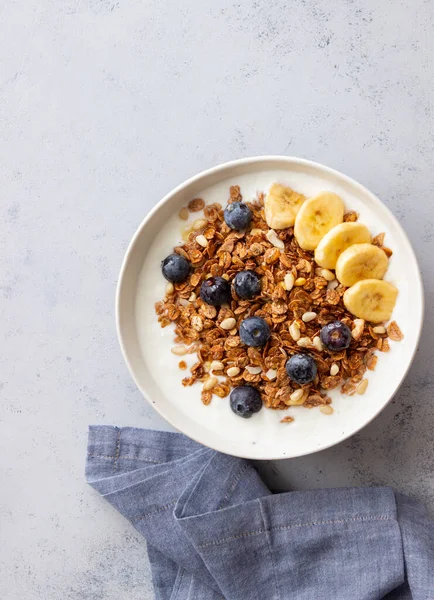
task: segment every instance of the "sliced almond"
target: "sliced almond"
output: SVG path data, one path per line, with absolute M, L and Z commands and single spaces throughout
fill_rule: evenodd
M 277 375 L 277 371 L 274 369 L 269 369 L 265 374 L 268 380 L 272 381 L 272 380 L 276 379 Z
M 339 283 L 338 280 L 334 279 L 328 283 L 327 288 L 327 289 L 332 290 L 333 290 L 338 287 Z
M 351 332 L 352 336 L 355 340 L 359 340 L 362 336 L 363 335 L 365 322 L 364 319 L 354 319 L 354 327 Z
M 327 415 L 331 414 L 334 412 L 332 407 L 329 405 L 325 405 L 320 407 L 320 412 Z
M 283 250 L 285 249 L 285 245 L 283 241 L 277 236 L 276 232 L 272 229 L 271 229 L 266 233 L 266 237 L 271 244 L 277 248 L 281 249 L 279 250 Z
M 196 242 L 201 246 L 205 248 L 208 244 L 208 241 L 206 237 L 202 234 L 201 234 L 196 237 Z
M 379 335 L 386 333 L 386 329 L 385 327 L 381 325 L 382 326 L 376 326 L 372 329 L 373 333 L 377 334 L 381 334 Z
M 246 369 L 250 374 L 254 375 L 258 374 L 262 372 L 262 367 L 258 366 L 248 365 L 247 367 L 246 365 Z
M 166 294 L 169 295 L 173 293 L 174 291 L 174 287 L 173 283 L 169 282 L 168 282 L 165 289 Z

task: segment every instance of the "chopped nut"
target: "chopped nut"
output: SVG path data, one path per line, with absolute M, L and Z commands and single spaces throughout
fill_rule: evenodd
M 310 338 L 308 337 L 302 337 L 297 341 L 297 345 L 301 347 L 308 347 L 312 345 L 312 342 Z
M 287 291 L 291 291 L 293 289 L 295 280 L 294 275 L 291 273 L 287 273 L 284 278 L 284 287 Z
M 208 225 L 208 223 L 207 219 L 197 219 L 193 222 L 192 229 L 195 230 L 200 230 L 204 228 Z
M 225 319 L 220 323 L 220 327 L 225 330 L 230 330 L 234 328 L 236 324 L 236 322 L 235 318 L 231 317 Z
M 227 369 L 227 375 L 230 377 L 235 377 L 240 373 L 240 369 L 238 367 L 234 366 Z
M 277 375 L 277 371 L 274 369 L 269 369 L 265 374 L 268 380 L 272 381 L 272 380 L 276 379 Z
M 327 286 L 327 289 L 332 290 L 336 289 L 339 285 L 339 284 L 338 280 L 334 279 L 335 280 L 330 281 Z
M 282 418 L 280 422 L 283 423 L 290 423 L 294 421 L 294 417 L 290 416 L 284 416 L 286 417 Z
M 322 352 L 323 350 L 323 346 L 321 340 L 319 336 L 315 336 L 312 341 L 312 345 L 314 346 L 317 351 Z
M 250 374 L 255 375 L 261 373 L 263 367 L 257 366 L 248 365 L 247 367 L 246 365 L 246 369 Z
M 288 402 L 288 405 L 298 405 L 303 404 L 304 400 L 304 397 L 305 393 L 303 388 L 301 388 L 294 391 L 294 392 L 290 394 L 290 398 Z
M 196 237 L 196 241 L 200 246 L 204 247 L 204 248 L 208 246 L 208 241 L 206 237 L 202 234 L 201 234 Z
M 278 237 L 276 233 L 273 229 L 271 229 L 266 233 L 266 237 L 271 244 L 277 248 L 281 249 L 279 250 L 283 250 L 285 249 L 285 245 L 283 241 L 279 238 Z
M 205 205 L 205 203 L 202 199 L 198 198 L 191 200 L 188 204 L 188 210 L 191 212 L 197 212 L 203 209 Z
M 252 228 L 250 232 L 250 234 L 254 236 L 261 235 L 265 232 L 261 229 L 256 228 Z
M 178 345 L 171 348 L 171 352 L 174 354 L 179 356 L 187 354 L 188 350 L 189 349 L 185 346 Z
M 315 312 L 308 311 L 303 314 L 302 317 L 303 322 L 307 323 L 313 320 L 317 317 L 317 313 Z
M 210 378 L 206 379 L 203 385 L 203 391 L 208 391 L 212 389 L 213 387 L 217 385 L 218 381 L 219 380 L 215 377 L 208 377 Z
M 339 366 L 335 363 L 333 363 L 330 368 L 330 375 L 333 376 L 337 375 L 339 371 Z
M 197 298 L 196 294 L 193 292 L 192 292 L 189 297 L 189 299 L 188 297 L 189 302 L 194 302 Z
M 398 341 L 402 340 L 404 336 L 403 335 L 400 329 L 395 321 L 393 321 L 388 325 L 387 330 L 387 332 L 390 339 L 394 341 Z
M 327 415 L 331 414 L 334 412 L 332 407 L 330 405 L 320 406 L 320 412 Z
M 166 285 L 165 291 L 167 295 L 173 294 L 174 292 L 174 287 L 173 283 L 169 282 Z
M 364 327 L 365 323 L 364 319 L 354 319 L 354 327 L 351 332 L 353 338 L 357 341 L 362 337 L 364 331 Z
M 210 367 L 210 368 L 212 371 L 217 370 L 221 370 L 224 368 L 224 364 L 220 361 L 215 360 L 211 362 Z
M 290 326 L 289 328 L 289 332 L 291 336 L 294 341 L 298 341 L 301 337 L 300 328 L 297 322 L 295 320 Z
M 320 276 L 321 276 L 329 282 L 334 281 L 335 279 L 335 274 L 331 271 L 327 269 L 321 269 L 320 272 Z
M 300 277 L 296 279 L 294 283 L 294 286 L 304 286 L 306 282 L 306 279 L 304 277 Z
M 179 214 L 179 218 L 182 220 L 187 220 L 189 216 L 189 212 L 187 207 L 183 207 L 180 211 Z
M 386 332 L 386 328 L 383 326 L 376 326 L 371 330 L 376 334 L 385 334 Z
M 368 386 L 368 380 L 366 379 L 362 379 L 362 380 L 357 386 L 356 390 L 357 394 L 362 395 L 364 394 Z

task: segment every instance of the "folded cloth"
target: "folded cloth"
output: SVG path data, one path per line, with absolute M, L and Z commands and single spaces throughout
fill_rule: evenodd
M 249 461 L 225 455 L 203 447 L 180 434 L 127 428 L 91 426 L 89 430 L 88 456 L 86 467 L 87 481 L 111 503 L 146 538 L 156 600 L 364 600 L 391 599 L 434 600 L 434 524 L 419 504 L 384 487 L 330 489 L 272 494 Z

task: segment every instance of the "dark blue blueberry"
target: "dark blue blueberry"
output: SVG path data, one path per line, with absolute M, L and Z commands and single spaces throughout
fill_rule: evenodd
M 253 317 L 249 317 L 242 321 L 239 330 L 239 334 L 242 342 L 248 346 L 257 347 L 265 345 L 270 336 L 270 327 L 264 319 L 255 316 Z
M 315 360 L 310 356 L 306 354 L 295 354 L 286 363 L 286 371 L 291 380 L 301 385 L 309 383 L 315 379 L 317 372 L 317 366 Z
M 248 299 L 252 298 L 260 292 L 261 288 L 260 278 L 255 272 L 250 270 L 246 270 L 237 273 L 234 279 L 234 287 L 235 291 L 240 298 L 244 299 Z
M 180 283 L 186 280 L 190 272 L 191 266 L 188 260 L 182 256 L 177 254 L 171 254 L 162 261 L 161 265 L 163 276 L 169 281 L 173 283 Z
M 347 325 L 340 321 L 336 321 L 326 325 L 321 329 L 320 338 L 323 345 L 329 350 L 335 352 L 339 352 L 349 347 L 352 339 L 351 331 Z
M 226 223 L 231 229 L 238 230 L 242 230 L 247 228 L 251 221 L 252 217 L 252 212 L 250 208 L 244 203 L 240 202 L 234 202 L 229 204 L 224 211 L 224 219 Z
M 212 277 L 207 279 L 202 283 L 200 291 L 200 296 L 204 302 L 210 305 L 217 306 L 230 302 L 231 298 L 231 292 L 230 285 L 227 280 L 221 277 Z
M 255 413 L 259 411 L 262 407 L 262 400 L 259 391 L 255 388 L 249 385 L 235 387 L 232 391 L 230 397 L 230 403 L 232 411 L 239 416 L 245 418 L 250 418 Z

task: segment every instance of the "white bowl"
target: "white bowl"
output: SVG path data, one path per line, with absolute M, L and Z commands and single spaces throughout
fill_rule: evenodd
M 360 184 L 345 175 L 319 164 L 302 159 L 276 156 L 243 159 L 223 164 L 199 174 L 180 185 L 159 202 L 143 221 L 130 243 L 122 267 L 118 284 L 116 304 L 117 330 L 123 355 L 136 385 L 156 410 L 177 429 L 197 441 L 224 453 L 255 459 L 281 459 L 300 456 L 327 448 L 344 440 L 365 426 L 386 406 L 402 382 L 414 357 L 420 334 L 423 316 L 423 290 L 417 260 L 407 237 L 397 220 L 380 200 Z M 335 192 L 343 198 L 347 208 L 356 210 L 373 235 L 386 231 L 386 244 L 394 250 L 386 278 L 398 287 L 399 294 L 393 317 L 398 323 L 405 336 L 402 342 L 391 342 L 390 353 L 380 353 L 376 371 L 368 372 L 369 386 L 364 396 L 343 397 L 337 389 L 332 392 L 334 413 L 326 416 L 316 408 L 291 407 L 288 411 L 275 411 L 264 408 L 250 419 L 240 419 L 230 409 L 228 399 L 214 398 L 209 406 L 204 406 L 200 401 L 201 384 L 186 388 L 181 385 L 183 373 L 178 367 L 179 358 L 170 353 L 174 344 L 171 326 L 161 330 L 154 311 L 154 303 L 163 298 L 166 282 L 160 272 L 160 262 L 180 240 L 182 227 L 177 212 L 193 198 L 200 196 L 208 203 L 216 202 L 225 203 L 230 185 L 238 184 L 245 199 L 253 198 L 258 190 L 266 190 L 273 181 L 285 183 L 308 196 L 327 190 Z M 284 415 L 295 416 L 295 421 L 289 424 L 279 423 Z

